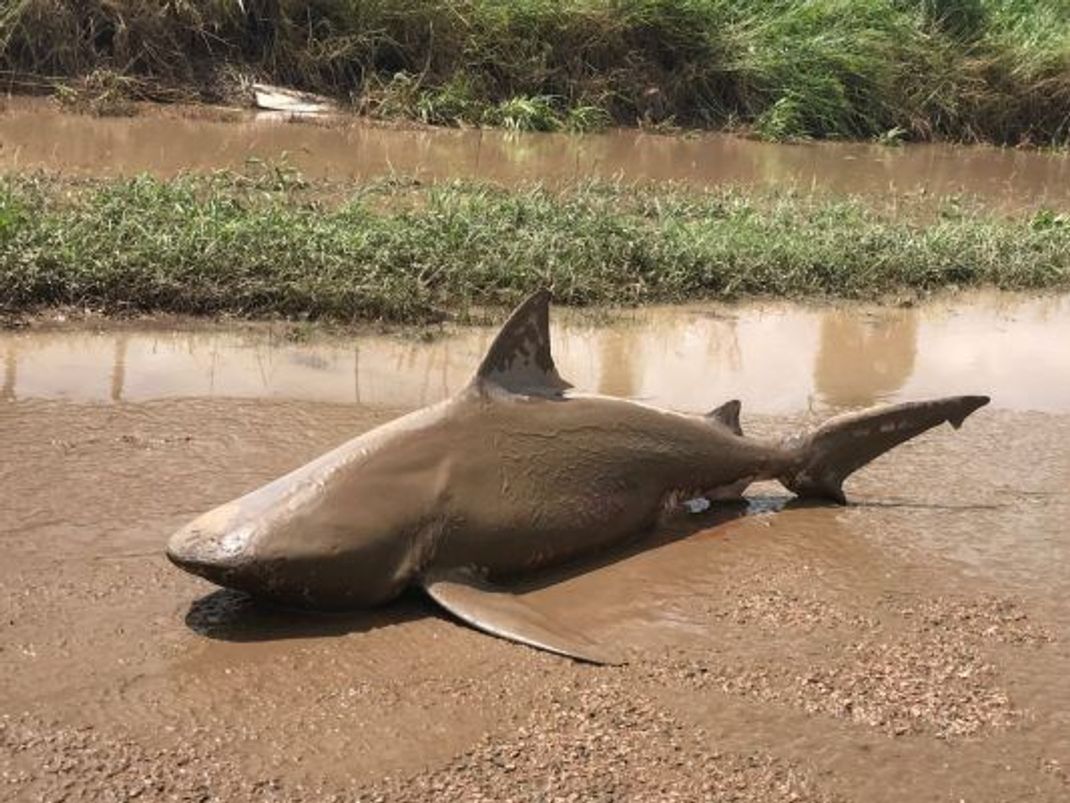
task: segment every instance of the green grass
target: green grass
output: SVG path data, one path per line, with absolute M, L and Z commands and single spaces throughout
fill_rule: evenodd
M 583 185 L 555 192 L 535 185 L 507 190 L 485 185 L 451 184 L 428 187 L 397 181 L 347 187 L 310 185 L 276 168 L 256 176 L 223 174 L 162 181 L 149 178 L 85 182 L 37 178 L 9 178 L 0 183 L 0 307 L 12 312 L 67 304 L 110 312 L 143 311 L 417 323 L 464 311 L 471 304 L 510 304 L 537 287 L 551 286 L 559 303 L 579 305 L 640 303 L 753 296 L 871 298 L 876 295 L 984 285 L 1010 289 L 1064 289 L 1070 286 L 1070 219 L 1048 210 L 1004 218 L 952 199 L 933 207 L 928 199 L 899 198 L 895 217 L 856 200 L 730 190 L 697 193 L 670 186 Z
M 879 138 L 894 130 L 899 138 L 1066 145 L 1070 140 L 1070 0 L 243 0 L 0 0 L 0 69 L 13 78 L 68 86 L 68 92 L 114 102 L 118 88 L 133 96 L 168 98 L 176 86 L 209 99 L 223 96 L 241 80 L 253 77 L 331 94 L 370 114 L 420 119 L 437 124 L 503 125 L 532 130 L 590 130 L 608 123 L 749 129 L 770 140 L 821 137 Z

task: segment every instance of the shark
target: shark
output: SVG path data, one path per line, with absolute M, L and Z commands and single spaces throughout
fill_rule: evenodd
M 966 395 L 888 405 L 836 416 L 811 431 L 775 441 L 747 437 L 740 426 L 740 403 L 734 399 L 705 414 L 674 412 L 635 400 L 576 392 L 558 373 L 552 354 L 549 323 L 550 293 L 540 289 L 520 304 L 501 328 L 470 382 L 454 396 L 365 432 L 290 473 L 196 518 L 169 538 L 165 554 L 177 567 L 215 583 L 280 605 L 333 611 L 384 605 L 415 585 L 458 620 L 492 635 L 591 663 L 619 663 L 610 650 L 564 622 L 551 619 L 508 588 L 512 580 L 622 544 L 643 542 L 668 509 L 690 501 L 739 499 L 751 482 L 777 480 L 797 497 L 847 504 L 843 484 L 848 476 L 895 446 L 945 422 L 957 428 L 990 398 Z

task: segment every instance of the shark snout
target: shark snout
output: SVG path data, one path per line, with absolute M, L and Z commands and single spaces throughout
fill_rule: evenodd
M 255 541 L 256 527 L 254 522 L 232 523 L 227 511 L 214 511 L 194 521 L 174 534 L 167 543 L 166 556 L 176 565 L 186 571 L 203 577 L 220 585 L 232 586 L 253 563 L 252 549 Z
M 374 605 L 395 597 L 412 578 L 411 529 L 405 520 L 403 529 L 381 529 L 381 518 L 376 518 L 361 529 L 360 507 L 353 507 L 350 496 L 343 496 L 342 514 L 334 508 L 341 503 L 324 492 L 320 484 L 310 484 L 293 489 L 268 486 L 208 512 L 176 532 L 167 542 L 166 557 L 181 569 L 224 587 L 245 592 L 263 601 L 294 607 L 341 609 Z

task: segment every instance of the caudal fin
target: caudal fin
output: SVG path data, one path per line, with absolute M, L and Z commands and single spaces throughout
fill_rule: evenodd
M 809 435 L 797 436 L 784 443 L 784 447 L 798 455 L 792 467 L 778 478 L 788 489 L 803 497 L 822 498 L 845 504 L 846 500 L 842 487 L 844 480 L 852 473 L 892 448 L 946 421 L 957 429 L 969 415 L 989 402 L 988 396 L 959 396 L 927 401 L 906 403 L 866 410 L 834 417 Z

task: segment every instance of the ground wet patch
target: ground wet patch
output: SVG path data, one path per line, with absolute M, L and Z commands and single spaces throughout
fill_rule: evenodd
M 108 402 L 115 343 L 105 338 L 103 396 L 84 401 L 32 398 L 34 371 L 47 362 L 23 351 L 12 387 L 20 398 L 0 404 L 0 428 L 7 437 L 0 506 L 14 526 L 3 532 L 6 559 L 0 567 L 0 671 L 8 680 L 0 707 L 3 793 L 16 799 L 103 799 L 145 787 L 141 797 L 194 797 L 204 787 L 219 799 L 326 800 L 376 795 L 417 799 L 437 785 L 455 797 L 499 790 L 523 800 L 544 793 L 548 782 L 582 798 L 732 796 L 738 799 L 991 800 L 1065 798 L 1067 678 L 1066 613 L 1060 580 L 1065 518 L 1065 414 L 994 410 L 878 462 L 852 480 L 853 507 L 795 507 L 766 489 L 741 514 L 704 513 L 647 549 L 530 593 L 592 633 L 628 649 L 633 662 L 619 670 L 584 667 L 479 633 L 408 602 L 349 621 L 267 610 L 173 570 L 161 553 L 168 535 L 193 515 L 266 481 L 420 399 L 373 395 L 375 371 L 360 375 L 361 390 L 384 405 L 354 405 L 353 363 L 347 363 L 350 395 L 340 404 L 280 399 L 138 397 L 143 362 L 132 358 L 122 379 L 134 399 Z M 806 422 L 795 408 L 774 417 L 744 402 L 744 429 L 776 437 Z M 415 366 L 419 384 L 442 383 L 445 361 L 364 352 L 364 366 Z M 692 381 L 661 384 L 667 406 L 701 409 L 730 397 L 716 381 L 695 401 Z M 679 346 L 692 367 L 724 330 L 690 330 L 685 340 L 666 322 L 662 355 Z M 581 376 L 599 390 L 598 363 Z M 795 384 L 791 404 L 804 404 L 808 393 Z M 159 340 L 158 359 L 180 352 Z M 456 375 L 471 371 L 459 347 Z M 314 388 L 303 373 L 289 387 Z M 652 356 L 639 373 L 662 370 Z M 646 392 L 633 371 L 632 392 Z M 603 364 L 619 366 L 610 347 Z

